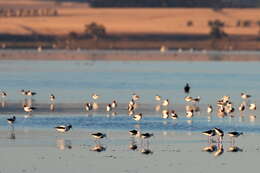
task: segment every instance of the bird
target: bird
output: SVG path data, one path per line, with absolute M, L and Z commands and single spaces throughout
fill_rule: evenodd
M 87 102 L 85 105 L 85 110 L 87 111 L 91 111 L 93 108 L 92 104 Z
M 243 132 L 242 132 L 233 131 L 229 132 L 226 134 L 232 138 L 232 142 L 231 140 L 232 144 L 234 144 L 234 138 L 236 138 L 240 136 L 241 135 L 243 135 Z
M 136 121 L 140 121 L 141 120 L 143 115 L 141 114 L 143 113 L 138 113 L 140 114 L 135 114 L 133 117 L 134 120 Z
M 199 97 L 201 96 L 197 96 L 197 97 L 192 99 L 192 102 L 197 103 L 199 103 L 201 98 Z
M 216 135 L 216 134 L 215 130 L 211 129 L 210 130 L 204 131 L 203 130 L 202 134 L 208 136 L 208 142 L 211 143 L 211 137 Z
M 63 133 L 67 132 L 68 131 L 72 128 L 72 125 L 70 124 L 66 125 L 60 125 L 55 127 L 56 131 Z
M 243 103 L 241 104 L 240 104 L 239 108 L 238 108 L 240 112 L 243 112 L 245 109 L 245 104 Z
M 256 110 L 256 104 L 254 103 L 250 103 L 249 105 L 249 109 L 252 110 Z
M 240 94 L 242 99 L 247 99 L 251 97 L 251 95 L 243 93 Z
M 37 108 L 29 106 L 28 107 L 25 103 L 23 107 L 25 112 L 31 112 Z
M 176 110 L 172 110 L 171 113 L 171 118 L 173 119 L 177 119 L 178 117 L 177 113 L 174 111 Z
M 157 95 L 156 94 L 155 99 L 156 101 L 160 101 L 161 100 L 161 96 Z
M 186 112 L 186 117 L 188 118 L 192 118 L 194 114 L 194 111 L 192 110 Z
M 214 129 L 213 127 L 213 129 L 218 137 L 219 137 L 219 141 L 217 142 L 222 143 L 223 138 L 224 136 L 224 132 L 220 129 L 215 127 Z
M 38 94 L 35 92 L 33 92 L 29 90 L 26 92 L 26 96 L 32 96 Z
M 99 132 L 95 133 L 92 133 L 91 136 L 96 139 L 101 139 L 106 137 L 106 134 Z
M 163 101 L 162 104 L 164 106 L 168 106 L 169 104 L 169 100 L 167 99 Z
M 190 102 L 194 99 L 190 96 L 187 96 L 183 99 L 187 102 Z
M 135 150 L 139 147 L 135 144 L 130 144 L 128 147 L 129 149 L 134 151 Z
M 132 98 L 135 102 L 136 101 L 140 99 L 140 96 L 135 93 L 132 94 Z
M 117 101 L 115 100 L 113 100 L 111 106 L 112 108 L 116 108 L 117 106 Z
M 138 131 L 134 129 L 127 132 L 132 136 L 137 136 L 138 132 Z
M 212 105 L 208 105 L 207 110 L 208 115 L 209 114 L 213 112 L 213 108 Z
M 169 111 L 167 110 L 163 110 L 162 113 L 162 118 L 164 119 L 168 119 L 169 117 Z
M 16 118 L 15 116 L 12 117 L 7 119 L 7 121 L 9 124 L 13 124 L 15 122 Z
M 106 106 L 106 110 L 107 112 L 111 111 L 112 107 L 111 104 L 109 104 Z
M 27 91 L 26 91 L 23 89 L 19 92 L 23 95 L 27 95 Z
M 100 96 L 95 93 L 93 93 L 92 96 L 93 99 L 95 100 L 99 99 Z
M 1 91 L 1 97 L 3 98 L 7 97 L 7 93 L 3 91 Z
M 186 85 L 184 87 L 184 92 L 187 94 L 189 94 L 190 90 L 190 86 L 187 82 Z
M 53 94 L 50 95 L 50 100 L 53 101 L 56 99 L 55 95 Z
M 155 135 L 152 134 L 154 133 L 142 133 L 138 132 L 138 136 L 143 139 L 147 139 Z

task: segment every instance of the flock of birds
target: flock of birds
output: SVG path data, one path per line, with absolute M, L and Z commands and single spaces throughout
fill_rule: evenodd
M 223 153 L 223 147 L 222 143 L 224 135 L 224 131 L 216 127 L 203 132 L 201 134 L 208 136 L 208 140 L 209 146 L 203 148 L 203 151 L 212 152 L 217 156 Z M 187 83 L 184 87 L 184 93 L 188 95 L 183 99 L 188 103 L 185 108 L 187 118 L 192 118 L 196 112 L 200 111 L 199 108 L 199 103 L 201 98 L 199 96 L 194 98 L 189 95 L 190 91 L 190 85 Z M 232 113 L 234 113 L 236 109 L 231 101 L 230 96 L 224 96 L 219 100 L 217 101 L 217 105 L 216 114 L 221 117 L 228 116 L 233 116 Z M 148 139 L 153 137 L 153 133 L 143 133 L 138 129 L 134 129 L 129 131 L 130 136 L 134 139 L 139 138 L 143 140 L 141 144 L 145 143 L 146 147 L 145 147 L 140 151 L 145 154 L 150 154 L 153 152 L 149 148 L 149 143 Z M 138 106 L 137 102 L 140 98 L 140 96 L 134 93 L 132 96 L 127 108 L 129 116 L 132 116 L 132 119 L 138 122 L 142 120 L 143 116 L 143 113 L 135 113 Z M 162 117 L 164 119 L 170 118 L 174 119 L 178 119 L 178 113 L 174 110 L 168 110 L 168 106 L 170 103 L 169 99 L 162 100 L 161 96 L 155 95 L 155 100 L 159 102 L 162 107 L 166 108 L 161 111 Z M 251 95 L 243 93 L 241 93 L 241 97 L 244 101 L 239 105 L 238 109 L 241 113 L 247 109 L 252 110 L 256 110 L 256 104 L 250 102 Z M 92 133 L 91 132 L 91 136 L 95 139 L 96 145 L 91 150 L 100 152 L 105 150 L 105 148 L 98 140 L 105 138 L 107 134 L 100 132 Z M 226 134 L 231 137 L 231 146 L 228 151 L 235 152 L 242 150 L 234 145 L 236 138 L 243 134 L 243 132 L 231 131 Z M 65 124 L 54 127 L 56 131 L 62 133 L 66 133 L 72 128 L 71 124 Z M 87 111 L 91 111 L 98 108 L 96 101 L 92 103 L 88 102 L 83 105 L 86 112 Z M 109 112 L 116 108 L 118 103 L 115 99 L 112 102 L 106 105 L 106 111 Z M 31 105 L 23 104 L 23 110 L 28 113 L 33 112 L 36 108 Z M 25 96 L 33 96 L 38 93 L 27 90 L 21 90 L 21 94 Z M 16 116 L 13 116 L 7 119 L 7 121 L 10 125 L 14 124 L 16 120 Z M 135 150 L 138 148 L 135 140 L 131 140 L 133 141 L 129 147 L 131 150 Z M 207 113 L 210 114 L 213 112 L 213 106 L 208 104 L 207 109 Z M 51 102 L 54 102 L 56 98 L 54 94 L 50 94 L 49 98 Z M 93 100 L 98 100 L 100 97 L 97 93 L 92 95 Z M 7 92 L 1 91 L 2 98 L 7 97 Z M 216 136 L 216 140 L 212 139 Z M 216 145 L 211 143 L 218 143 Z

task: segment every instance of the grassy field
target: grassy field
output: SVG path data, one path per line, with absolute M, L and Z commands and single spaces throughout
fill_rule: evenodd
M 0 0 L 1 7 L 6 6 L 17 8 L 27 6 L 34 8 L 47 7 L 52 7 L 58 9 L 59 16 L 35 17 L 0 17 L 0 33 L 19 34 L 32 34 L 32 33 L 60 35 L 66 34 L 72 31 L 77 32 L 83 32 L 84 28 L 84 25 L 93 21 L 104 25 L 107 29 L 108 33 L 115 34 L 140 34 L 144 33 L 161 34 L 208 34 L 209 31 L 208 22 L 210 20 L 218 19 L 224 21 L 226 25 L 225 30 L 228 34 L 251 35 L 256 35 L 258 32 L 260 27 L 255 23 L 260 20 L 260 16 L 259 9 L 226 9 L 217 12 L 210 9 L 192 9 L 158 8 L 123 8 L 119 9 L 115 8 L 96 8 L 98 9 L 88 8 L 87 4 L 73 3 L 61 3 L 57 4 L 53 2 L 44 2 L 32 0 L 19 1 L 15 0 L 7 1 Z M 238 20 L 244 21 L 248 20 L 252 22 L 251 27 L 237 27 L 236 24 Z M 193 21 L 193 26 L 187 26 L 188 21 Z

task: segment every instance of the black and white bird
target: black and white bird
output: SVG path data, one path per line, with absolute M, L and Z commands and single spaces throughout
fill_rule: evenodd
M 101 139 L 106 137 L 106 134 L 99 132 L 95 133 L 92 133 L 91 136 L 96 139 Z
M 212 129 L 214 130 L 216 134 L 219 138 L 218 142 L 221 143 L 222 143 L 222 141 L 224 136 L 224 132 L 220 129 L 215 127 L 215 128 Z
M 251 97 L 251 95 L 243 93 L 240 94 L 242 99 L 247 99 Z
M 245 104 L 243 103 L 241 104 L 240 104 L 239 108 L 238 108 L 240 112 L 243 112 L 245 109 Z
M 7 93 L 3 91 L 1 91 L 1 97 L 3 98 L 7 97 Z
M 208 142 L 211 143 L 211 137 L 215 136 L 216 134 L 215 130 L 212 129 L 202 132 L 202 134 L 208 136 Z
M 51 94 L 49 98 L 50 98 L 50 101 L 55 101 L 56 98 L 54 94 Z
M 93 105 L 91 103 L 87 102 L 85 105 L 85 110 L 87 111 L 91 111 L 93 109 Z
M 26 96 L 33 96 L 37 94 L 36 92 L 31 92 L 33 91 L 29 90 L 26 92 Z
M 113 109 L 112 108 L 111 104 L 108 104 L 106 107 L 106 111 L 109 112 Z
M 134 120 L 136 121 L 140 121 L 141 120 L 143 115 L 141 114 L 143 113 L 138 113 L 140 114 L 135 114 L 133 117 Z
M 111 106 L 113 109 L 117 107 L 117 101 L 115 100 L 113 100 L 111 104 Z
M 250 103 L 249 105 L 249 109 L 252 110 L 256 110 L 256 104 L 254 103 Z
M 130 135 L 136 137 L 138 133 L 138 131 L 134 129 L 132 130 L 130 130 L 129 133 Z
M 7 121 L 9 124 L 13 124 L 15 122 L 16 118 L 15 116 L 12 117 L 7 119 Z
M 186 85 L 184 87 L 184 92 L 187 94 L 189 94 L 190 90 L 190 86 L 187 82 Z
M 234 144 L 234 138 L 236 138 L 240 136 L 241 135 L 243 135 L 243 132 L 231 131 L 232 132 L 228 132 L 227 135 L 231 137 L 232 141 L 232 144 Z
M 213 112 L 213 108 L 212 105 L 208 105 L 207 110 L 208 115 L 209 114 Z
M 36 109 L 37 108 L 30 106 L 26 106 L 28 105 L 24 104 L 23 108 L 25 112 L 28 112 L 29 113 Z
M 55 127 L 56 131 L 63 133 L 67 132 L 68 131 L 72 128 L 72 125 L 70 124 L 66 125 L 60 125 Z

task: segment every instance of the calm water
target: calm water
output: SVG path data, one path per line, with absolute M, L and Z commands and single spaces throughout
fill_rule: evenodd
M 21 103 L 25 98 L 18 92 L 22 89 L 30 89 L 38 93 L 34 98 L 34 105 L 49 104 L 49 97 L 50 93 L 54 93 L 57 98 L 56 102 L 57 106 L 63 104 L 64 107 L 71 104 L 79 105 L 79 111 L 75 113 L 64 110 L 57 112 L 44 112 L 36 111 L 31 118 L 24 118 L 24 114 L 21 107 L 15 108 L 21 110 L 17 112 L 18 119 L 16 125 L 17 128 L 50 128 L 58 124 L 65 123 L 69 123 L 73 124 L 74 128 L 101 129 L 126 130 L 134 128 L 138 125 L 141 129 L 148 130 L 164 130 L 201 131 L 216 126 L 224 128 L 226 130 L 236 130 L 260 133 L 260 123 L 257 117 L 255 121 L 250 121 L 248 116 L 252 114 L 257 115 L 258 112 L 246 112 L 242 118 L 237 111 L 234 118 L 227 117 L 221 119 L 216 117 L 214 112 L 210 120 L 203 109 L 199 115 L 190 120 L 184 117 L 184 111 L 178 110 L 181 117 L 178 121 L 168 120 L 162 120 L 159 113 L 148 111 L 143 120 L 139 123 L 134 122 L 127 114 L 121 111 L 117 116 L 108 115 L 101 111 L 88 116 L 82 111 L 81 106 L 85 101 L 91 101 L 90 94 L 97 93 L 101 95 L 99 102 L 108 103 L 113 99 L 117 99 L 119 103 L 127 103 L 133 92 L 138 93 L 141 97 L 140 102 L 152 106 L 148 106 L 152 111 L 155 104 L 154 97 L 157 93 L 164 98 L 168 98 L 174 104 L 184 105 L 183 97 L 184 99 L 183 87 L 187 81 L 191 84 L 191 96 L 202 96 L 201 105 L 212 104 L 224 95 L 229 95 L 236 106 L 241 103 L 240 93 L 245 92 L 253 95 L 251 101 L 259 103 L 260 94 L 258 90 L 260 87 L 260 62 L 145 62 L 127 62 L 87 61 L 0 61 L 0 77 L 1 89 L 8 93 L 8 97 L 3 100 L 6 104 Z M 7 128 L 6 118 L 12 114 L 12 109 L 8 106 L 1 108 L 0 127 Z

